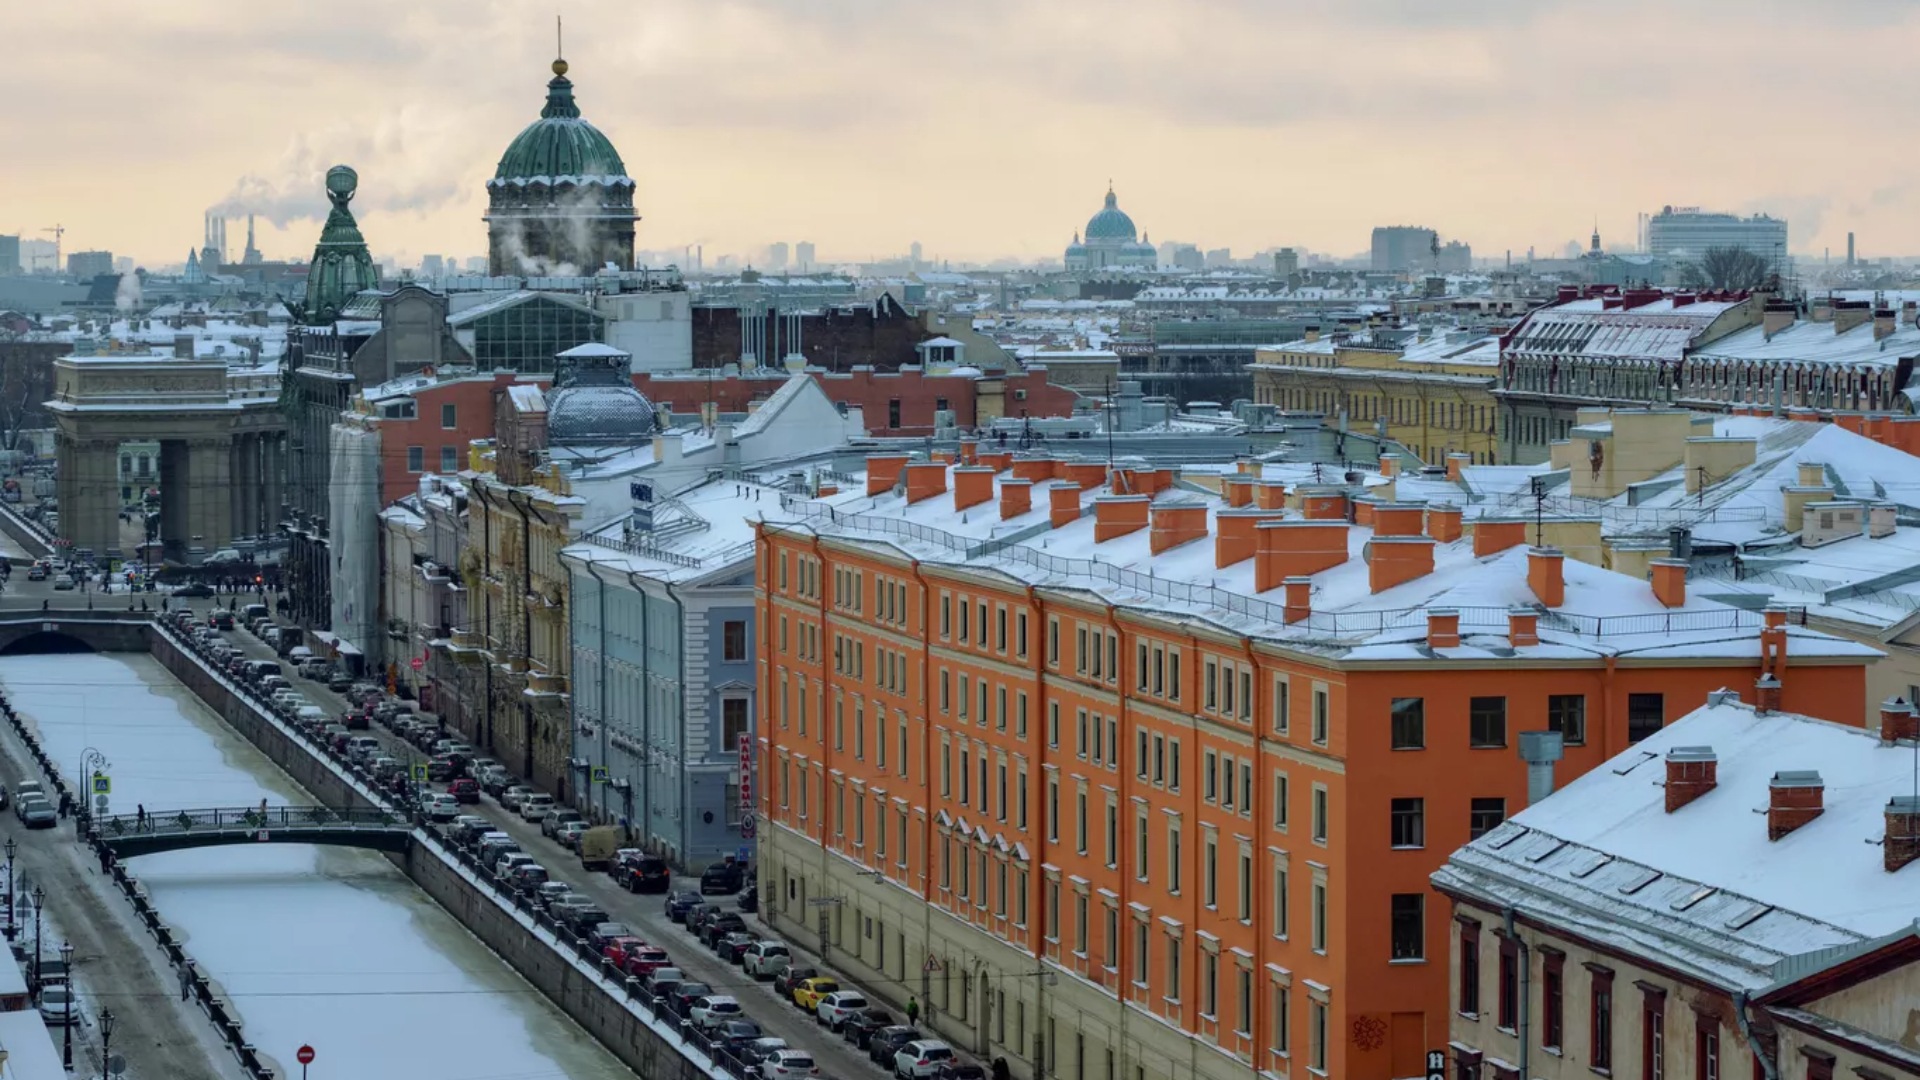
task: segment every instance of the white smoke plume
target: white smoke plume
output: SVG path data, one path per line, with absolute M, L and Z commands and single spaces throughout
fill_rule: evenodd
M 131 313 L 139 307 L 142 301 L 142 286 L 140 277 L 134 273 L 123 273 L 119 278 L 114 299 L 116 311 L 123 314 Z
M 324 221 L 330 207 L 323 189 L 323 177 L 330 166 L 343 163 L 353 166 L 360 174 L 363 194 L 354 202 L 355 211 L 428 213 L 459 199 L 464 186 L 448 177 L 447 161 L 462 156 L 451 147 L 449 131 L 459 127 L 445 117 L 429 117 L 420 107 L 410 106 L 382 119 L 369 130 L 360 125 L 341 123 L 326 129 L 295 135 L 273 169 L 242 175 L 209 212 L 233 219 L 252 213 L 280 229 L 298 220 Z

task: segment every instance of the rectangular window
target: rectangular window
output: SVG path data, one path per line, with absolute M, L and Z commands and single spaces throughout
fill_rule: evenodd
M 1049 747 L 1057 748 L 1059 744 L 1059 706 L 1057 702 L 1048 702 L 1047 741 Z
M 1057 776 L 1049 774 L 1047 787 L 1048 801 L 1046 811 L 1048 830 L 1048 838 L 1050 842 L 1058 842 L 1059 836 L 1059 805 L 1058 794 L 1059 788 Z
M 1203 776 L 1202 799 L 1207 802 L 1214 802 L 1217 798 L 1217 790 L 1216 775 L 1217 757 L 1215 751 L 1208 749 L 1203 752 Z
M 1560 1050 L 1564 1036 L 1564 1001 L 1563 958 L 1542 950 L 1543 973 L 1542 982 L 1542 1011 L 1541 1042 L 1543 1047 Z
M 1315 690 L 1313 696 L 1313 720 L 1312 741 L 1317 745 L 1326 746 L 1329 740 L 1328 694 L 1325 690 Z
M 1506 699 L 1502 697 L 1472 697 L 1470 701 L 1470 746 L 1478 748 L 1504 747 L 1507 743 L 1506 720 Z
M 1016 620 L 1016 656 L 1023 659 L 1027 654 L 1027 635 L 1028 617 L 1026 612 L 1022 611 L 1017 613 Z
M 1519 1003 L 1519 956 L 1517 944 L 1511 939 L 1503 936 L 1500 943 L 1497 995 L 1497 1027 L 1509 1031 L 1516 1031 Z
M 1313 1000 L 1310 1004 L 1310 1043 L 1309 1064 L 1310 1068 L 1323 1072 L 1327 1069 L 1328 1011 L 1327 1004 Z
M 1325 844 L 1328 839 L 1328 793 L 1326 789 L 1316 785 L 1313 791 L 1312 802 L 1312 837 L 1315 842 Z
M 1133 980 L 1136 985 L 1146 987 L 1149 975 L 1149 924 L 1144 921 L 1137 921 L 1135 925 L 1134 938 L 1134 946 L 1135 950 Z
M 1276 733 L 1283 735 L 1288 734 L 1290 729 L 1290 705 L 1289 682 L 1282 677 L 1275 680 L 1273 716 L 1273 726 Z
M 1458 996 L 1458 1012 L 1469 1017 L 1477 1017 L 1480 1006 L 1480 948 L 1478 923 L 1460 922 L 1460 958 Z
M 1424 959 L 1424 894 L 1394 894 L 1391 898 L 1390 914 L 1391 924 L 1391 960 L 1411 960 Z
M 1273 823 L 1275 828 L 1283 831 L 1287 829 L 1289 821 L 1289 778 L 1287 773 L 1276 770 L 1274 777 L 1273 810 Z
M 1548 695 L 1548 729 L 1562 734 L 1564 745 L 1583 745 L 1586 740 L 1585 695 Z
M 1076 847 L 1079 854 L 1084 855 L 1088 853 L 1087 830 L 1087 796 L 1085 792 L 1079 792 L 1076 796 L 1077 819 L 1076 824 Z
M 407 470 L 411 473 L 420 473 L 424 471 L 424 446 L 408 446 L 407 451 Z
M 1505 798 L 1472 798 L 1470 805 L 1470 839 L 1476 839 L 1495 828 L 1505 820 Z
M 1395 750 L 1424 749 L 1424 700 L 1420 698 L 1394 698 L 1391 704 L 1391 748 Z
M 457 411 L 455 403 L 443 403 L 441 407 L 441 425 L 443 429 L 450 430 L 457 428 Z
M 957 639 L 962 643 L 968 643 L 971 637 L 970 626 L 970 615 L 972 608 L 971 604 L 963 597 L 958 601 L 958 616 Z
M 1049 665 L 1057 667 L 1059 662 L 1059 625 L 1057 619 L 1049 619 L 1047 629 L 1047 661 Z
M 1177 820 L 1169 819 L 1168 832 L 1168 852 L 1169 892 L 1176 895 L 1180 892 L 1180 879 L 1182 867 L 1181 848 L 1181 835 Z
M 1276 854 L 1273 877 L 1274 888 L 1273 907 L 1273 936 L 1282 940 L 1288 938 L 1290 917 L 1289 896 L 1290 873 L 1287 865 L 1279 861 L 1280 856 Z
M 1628 695 L 1628 742 L 1638 742 L 1658 732 L 1664 726 L 1664 696 L 1657 693 L 1633 693 Z
M 1312 947 L 1315 952 L 1324 953 L 1327 948 L 1328 929 L 1327 922 L 1327 886 L 1322 882 L 1315 881 L 1311 891 L 1311 927 Z
M 1664 1080 L 1664 993 L 1649 993 L 1645 994 L 1643 1001 L 1642 1035 L 1643 1077 L 1647 1080 Z
M 440 466 L 439 471 L 443 474 L 450 475 L 459 472 L 458 447 L 450 445 L 442 445 L 440 455 Z
M 1168 788 L 1172 791 L 1179 791 L 1181 783 L 1181 762 L 1180 745 L 1177 739 L 1169 739 L 1169 765 Z
M 1272 1035 L 1274 1048 L 1281 1056 L 1290 1053 L 1290 988 L 1284 985 L 1277 985 L 1274 990 L 1274 1029 Z
M 1424 800 L 1420 798 L 1392 798 L 1390 806 L 1390 846 L 1397 849 L 1424 847 Z
M 1166 998 L 1176 1003 L 1181 1000 L 1182 986 L 1181 940 L 1169 933 L 1168 944 L 1168 960 L 1167 965 L 1168 981 Z
M 950 596 L 943 593 L 941 597 L 941 609 L 940 633 L 943 640 L 951 639 L 952 621 L 952 600 Z
M 1248 922 L 1252 919 L 1253 873 L 1252 855 L 1250 851 L 1242 851 L 1239 856 L 1237 885 L 1238 891 L 1238 908 L 1237 917 L 1243 922 Z
M 726 662 L 743 662 L 747 660 L 747 640 L 746 623 L 742 621 L 728 621 L 723 624 L 723 655 Z
M 1610 1069 L 1613 1044 L 1613 972 L 1590 967 L 1592 983 L 1590 994 L 1590 1066 L 1600 1069 Z
M 1203 844 L 1203 904 L 1210 909 L 1217 907 L 1217 843 L 1209 836 Z
M 1697 1014 L 1695 1062 L 1695 1080 L 1720 1080 L 1720 1043 L 1718 1022 L 1703 1015 Z

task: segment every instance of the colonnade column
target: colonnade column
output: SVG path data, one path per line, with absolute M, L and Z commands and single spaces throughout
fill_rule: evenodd
M 209 554 L 227 545 L 232 537 L 231 493 L 234 487 L 230 439 L 190 439 L 187 444 L 188 465 L 186 483 L 191 501 L 190 528 L 202 537 L 198 544 Z

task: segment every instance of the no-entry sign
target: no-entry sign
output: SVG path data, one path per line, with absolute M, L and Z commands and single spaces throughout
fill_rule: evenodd
M 298 1062 L 304 1066 L 312 1063 L 315 1058 L 315 1050 L 309 1045 L 302 1045 L 298 1050 L 296 1055 Z

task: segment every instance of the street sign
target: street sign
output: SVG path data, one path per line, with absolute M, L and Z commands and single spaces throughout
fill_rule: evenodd
M 742 837 L 750 839 L 755 836 L 756 828 L 754 816 L 750 813 L 743 815 L 740 825 L 740 833 Z
M 596 784 L 604 784 L 608 782 L 608 769 L 604 766 L 592 766 L 590 772 L 591 783 Z
M 125 1072 L 125 1060 L 123 1055 L 115 1053 L 110 1056 L 107 1063 L 107 1071 L 109 1076 L 117 1076 Z
M 739 782 L 739 804 L 744 809 L 750 809 L 753 805 L 752 782 L 753 754 L 751 736 L 744 732 L 738 736 L 738 750 L 740 777 Z
M 268 842 L 269 838 L 269 831 L 265 829 L 259 829 L 256 834 L 256 842 Z
M 315 1058 L 315 1050 L 309 1045 L 302 1045 L 298 1050 L 296 1056 L 297 1061 L 304 1066 L 312 1063 Z
M 424 663 L 422 659 L 418 657 L 413 657 L 409 662 L 413 671 L 420 671 L 424 667 Z
M 941 971 L 942 967 L 938 958 L 933 955 L 929 954 L 926 958 L 923 965 L 923 972 L 928 973 L 935 973 Z
M 91 784 L 93 795 L 109 795 L 111 791 L 111 781 L 108 775 L 96 772 L 91 776 Z
M 424 783 L 428 781 L 428 767 L 424 764 L 416 764 L 412 766 L 412 776 L 415 781 Z
M 94 805 L 97 813 L 104 816 L 107 812 L 109 807 L 109 797 L 106 795 L 96 795 L 94 798 Z
M 1429 1050 L 1426 1055 L 1426 1080 L 1446 1080 L 1447 1068 L 1447 1056 L 1444 1050 Z

